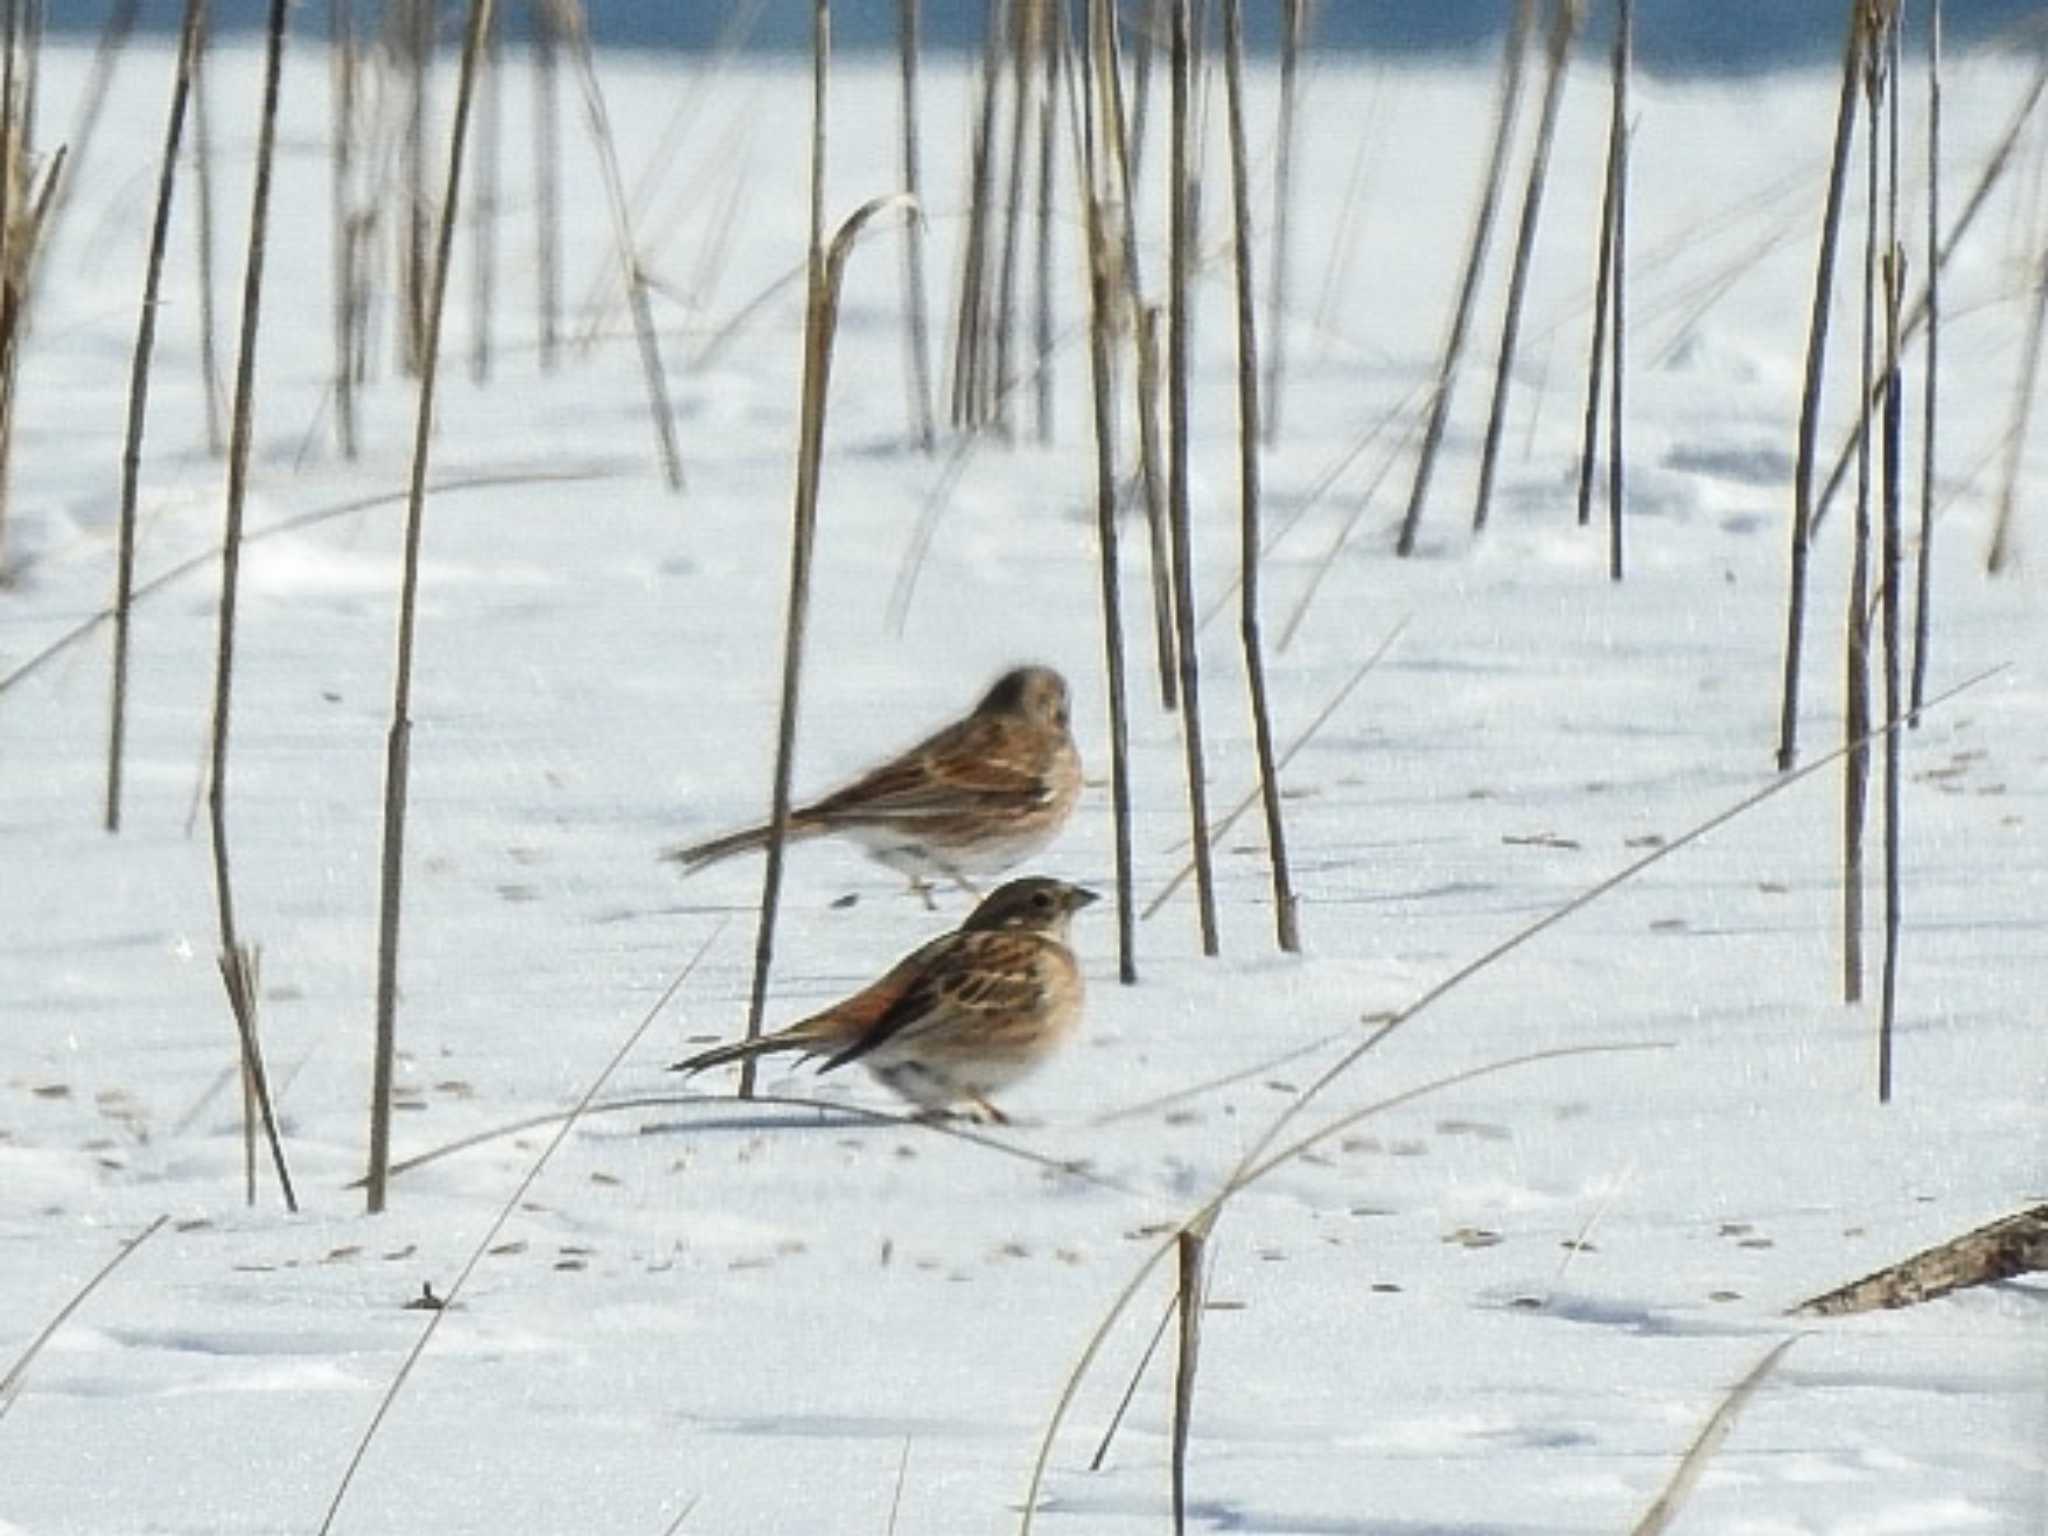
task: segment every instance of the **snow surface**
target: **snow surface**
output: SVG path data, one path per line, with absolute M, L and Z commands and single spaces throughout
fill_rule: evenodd
M 1407 418 L 1310 498 L 1434 364 L 1487 127 L 1488 67 L 1318 69 L 1309 82 L 1284 434 L 1265 464 L 1269 518 L 1308 509 L 1266 570 L 1270 641 L 1350 517 L 1356 530 L 1273 670 L 1277 735 L 1289 743 L 1402 621 L 1406 629 L 1284 777 L 1307 955 L 1276 955 L 1255 814 L 1224 841 L 1221 959 L 1204 959 L 1190 890 L 1140 929 L 1141 985 L 1118 986 L 1107 905 L 1083 919 L 1086 1038 L 1008 1106 L 1022 1123 L 994 1136 L 1067 1172 L 915 1126 L 718 1099 L 591 1115 L 576 1127 L 464 1287 L 363 1463 L 337 1529 L 693 1532 L 1014 1530 L 1040 1435 L 1092 1328 L 1172 1224 L 1196 1209 L 1301 1087 L 1389 1011 L 1571 896 L 1773 779 L 1790 452 L 1834 85 L 1821 75 L 1640 87 L 1632 241 L 1629 577 L 1571 521 L 1605 85 L 1571 83 L 1491 528 L 1466 534 L 1505 249 L 1492 268 L 1416 559 L 1396 560 L 1390 538 L 1408 483 L 1405 451 L 1363 504 Z M 2037 152 L 1960 255 L 1945 338 L 1942 509 L 1934 561 L 1934 688 L 2005 663 L 1904 742 L 1904 931 L 1895 1099 L 1874 1096 L 1874 1007 L 1839 1002 L 1839 771 L 1830 768 L 1671 858 L 1452 992 L 1304 1112 L 1305 1129 L 1355 1107 L 1528 1050 L 1604 1043 L 1660 1049 L 1550 1061 L 1479 1079 L 1365 1120 L 1228 1205 L 1213 1239 L 1208 1315 L 1189 1455 L 1194 1530 L 1379 1536 L 1626 1531 L 1723 1395 L 1779 1339 L 1804 1334 L 1711 1463 L 1679 1529 L 1776 1536 L 2048 1531 L 2048 1298 L 2037 1278 L 1903 1312 L 1798 1325 L 1787 1306 L 2048 1194 L 2048 626 L 2038 560 L 2048 433 L 2027 440 L 2019 571 L 1986 579 L 1987 547 L 2041 193 Z M 493 1140 L 399 1177 L 388 1214 L 365 1217 L 380 792 L 412 388 L 389 374 L 389 294 L 354 465 L 332 449 L 327 397 L 326 59 L 294 50 L 261 354 L 229 780 L 236 904 L 262 953 L 263 1031 L 304 1210 L 243 1197 L 201 787 L 215 645 L 216 562 L 170 582 L 137 608 L 125 825 L 100 830 L 107 628 L 0 692 L 0 1360 L 9 1362 L 123 1241 L 169 1222 L 51 1340 L 0 1417 L 0 1532 L 271 1532 L 316 1528 L 375 1406 L 425 1321 L 532 1162 L 548 1128 Z M 680 113 L 682 154 L 655 168 L 639 226 L 656 275 L 689 488 L 660 487 L 632 352 L 615 305 L 601 341 L 543 375 L 534 360 L 523 74 L 507 80 L 501 347 L 488 388 L 464 368 L 467 246 L 458 253 L 435 478 L 583 469 L 603 478 L 453 491 L 433 497 L 425 526 L 402 972 L 399 1156 L 571 1107 L 691 956 L 710 944 L 603 1097 L 680 1093 L 664 1069 L 685 1047 L 741 1027 L 759 866 L 741 861 L 683 883 L 655 850 L 759 814 L 768 798 L 785 582 L 801 284 L 786 284 L 708 359 L 703 344 L 800 263 L 807 80 L 765 65 L 716 76 L 640 57 L 601 64 L 627 177 L 641 176 Z M 1112 876 L 1085 359 L 1070 335 L 1051 448 L 981 444 L 956 479 L 898 637 L 884 614 L 912 528 L 948 471 L 907 445 L 898 240 L 884 227 L 853 257 L 834 393 L 798 780 L 814 789 L 958 709 L 1019 658 L 1062 666 L 1092 782 L 1075 822 L 1042 866 L 1107 887 Z M 9 674 L 108 601 L 126 384 L 170 57 L 135 50 L 117 75 L 39 295 L 25 361 L 1 598 L 0 674 Z M 1170 1284 L 1164 1269 L 1111 1334 L 1054 1448 L 1038 1528 L 1157 1532 L 1168 1524 L 1169 1369 L 1155 1360 L 1100 1471 L 1086 1469 Z M 777 1021 L 859 984 L 937 928 L 898 881 L 848 848 L 792 854 L 770 1012 Z M 188 186 L 175 228 L 149 416 L 138 574 L 204 555 L 218 539 L 224 470 L 204 449 Z M 1235 445 L 1223 182 L 1209 198 L 1193 489 L 1204 606 L 1221 601 L 1237 562 Z M 1185 858 L 1178 722 L 1156 707 L 1141 525 L 1127 521 L 1138 892 L 1156 893 Z M 230 364 L 259 70 L 247 49 L 215 61 L 224 367 Z M 831 202 L 840 214 L 895 182 L 893 80 L 878 63 L 835 81 Z M 1987 56 L 1954 61 L 1947 105 L 1948 207 L 1955 208 L 2025 84 L 2023 65 Z M 1840 740 L 1845 508 L 1816 552 L 1805 751 Z M 927 112 L 936 339 L 943 356 L 967 95 L 936 71 Z M 1220 807 L 1252 783 L 1234 613 L 1203 633 L 1210 781 Z M 609 224 L 572 95 L 566 103 L 572 324 L 612 272 Z M 1837 309 L 1827 445 L 1853 410 L 1856 303 Z M 88 55 L 54 50 L 42 83 L 50 123 L 69 121 Z M 765 1085 L 884 1111 L 895 1106 L 861 1078 Z M 1909 86 L 1906 232 L 1918 241 L 1921 85 Z M 1067 171 L 1060 214 L 1061 327 L 1079 315 Z M 1257 76 L 1254 153 L 1268 198 L 1272 80 Z M 736 194 L 740 215 L 721 261 L 714 208 Z M 263 537 L 285 518 L 385 499 Z

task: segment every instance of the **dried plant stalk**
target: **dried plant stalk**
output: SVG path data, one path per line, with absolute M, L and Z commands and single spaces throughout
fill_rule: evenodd
M 1549 165 L 1573 41 L 1582 17 L 1583 0 L 1557 0 L 1547 48 L 1547 70 L 1536 138 L 1520 212 L 1489 416 L 1482 447 L 1479 483 L 1473 517 L 1474 532 L 1483 530 L 1488 518 L 1520 324 Z
M 1882 444 L 1882 531 L 1880 593 L 1886 723 L 1897 723 L 1902 713 L 1900 634 L 1900 583 L 1903 554 L 1901 465 L 1902 397 L 1900 370 L 1900 306 L 1904 275 L 1903 250 L 1895 243 L 1887 255 L 1885 274 L 1886 324 L 1886 390 Z M 1901 919 L 1900 842 L 1900 732 L 1888 731 L 1884 741 L 1883 815 L 1885 907 L 1878 1056 L 1878 1095 L 1880 1103 L 1890 1102 Z M 1892 98 L 1892 146 L 1897 146 L 1897 91 Z M 1897 194 L 1896 164 L 1891 188 L 1895 215 Z
M 266 35 L 264 84 L 243 295 L 242 322 L 230 442 L 209 765 L 208 804 L 220 947 L 218 960 L 238 1036 L 246 1088 L 262 1108 L 287 1208 L 297 1210 L 257 1049 L 256 996 L 256 949 L 242 942 L 236 928 L 227 822 L 228 763 L 240 556 L 253 430 L 256 361 L 287 12 L 287 0 L 271 0 Z
M 502 73 L 499 56 L 499 28 L 494 19 L 485 39 L 476 109 L 477 124 L 476 185 L 470 214 L 472 245 L 470 379 L 481 385 L 490 375 L 497 272 L 497 237 L 500 201 L 500 150 L 502 111 Z
M 1754 1366 L 1720 1404 L 1673 1473 L 1672 1479 L 1633 1529 L 1630 1536 L 1660 1536 L 1668 1530 L 1691 1495 L 1705 1469 L 1733 1429 L 1737 1419 L 1751 1398 L 1796 1340 L 1796 1336 L 1781 1341 Z
M 556 10 L 554 26 L 557 36 L 568 41 L 598 158 L 641 361 L 643 381 L 665 481 L 672 492 L 683 490 L 684 476 L 660 349 L 647 294 L 647 282 L 632 228 L 630 213 L 583 13 L 575 0 L 553 0 Z
M 1618 24 L 1611 77 L 1609 134 L 1599 229 L 1593 324 L 1587 371 L 1588 380 L 1577 485 L 1577 523 L 1583 527 L 1589 525 L 1597 449 L 1612 293 L 1615 216 L 1619 174 L 1627 128 L 1625 100 L 1624 40 L 1626 21 Z
M 1053 441 L 1055 381 L 1054 306 L 1052 255 L 1052 212 L 1056 181 L 1056 124 L 1059 89 L 1059 26 L 1055 25 L 1053 0 L 1037 0 L 1041 48 L 1044 64 L 1039 118 L 1038 171 L 1034 263 L 1033 377 L 1035 438 L 1042 446 Z
M 166 129 L 131 372 L 123 459 L 115 594 L 110 716 L 103 824 L 112 834 L 120 828 L 135 535 L 142 447 L 163 262 L 167 246 L 178 155 L 189 96 L 192 68 L 203 26 L 206 0 L 186 0 Z
M 1986 559 L 1986 571 L 1995 576 L 2007 570 L 2015 547 L 2014 527 L 2021 473 L 2038 378 L 2048 329 L 2048 244 L 2044 246 L 2039 258 L 2019 372 L 2015 381 L 2011 424 L 2006 439 L 2006 459 L 1998 508 Z
M 1193 173 L 1190 161 L 1192 93 L 1191 0 L 1170 0 L 1171 50 L 1171 192 L 1169 357 L 1167 375 L 1169 435 L 1169 494 L 1174 583 L 1176 635 L 1188 799 L 1196 874 L 1198 917 L 1204 955 L 1215 956 L 1219 950 L 1213 867 L 1210 850 L 1196 642 L 1189 474 L 1189 395 L 1191 364 L 1191 286 L 1196 258 Z
M 375 1042 L 367 1200 L 372 1215 L 384 1210 L 388 1175 L 391 1102 L 396 1049 L 396 1002 L 409 774 L 410 708 L 419 567 L 438 368 L 447 286 L 460 200 L 463 162 L 476 82 L 493 13 L 493 0 L 471 0 L 450 138 L 448 168 L 435 243 L 430 288 L 423 317 L 425 325 L 407 510 L 391 724 L 387 736 L 380 873 Z
M 1094 79 L 1104 105 L 1102 128 L 1118 194 L 1123 301 L 1136 355 L 1133 373 L 1140 456 L 1140 486 L 1147 523 L 1156 656 L 1163 707 L 1170 712 L 1178 707 L 1178 672 L 1173 622 L 1165 476 L 1157 406 L 1162 392 L 1155 308 L 1145 302 L 1135 221 L 1136 173 L 1132 130 L 1127 126 L 1116 27 L 1112 25 L 1096 50 Z
M 1119 980 L 1126 985 L 1135 984 L 1135 902 L 1132 846 L 1126 658 L 1122 616 L 1116 462 L 1116 385 L 1111 352 L 1122 298 L 1117 289 L 1119 259 L 1105 213 L 1100 121 L 1108 113 L 1097 113 L 1094 64 L 1108 46 L 1112 20 L 1109 0 L 1090 0 L 1085 23 L 1082 77 L 1068 98 L 1078 102 L 1082 115 L 1080 182 L 1087 242 L 1090 308 L 1089 346 L 1096 459 L 1096 514 L 1111 745 L 1111 783 L 1117 902 Z
M 1930 321 L 1934 284 L 1986 205 L 1992 192 L 2011 167 L 2027 123 L 2048 92 L 2048 54 L 2044 58 L 1991 154 L 1985 160 L 1974 186 L 1929 267 L 1929 286 L 1924 287 L 1907 315 L 1902 335 L 1909 341 Z M 1814 501 L 1812 530 L 1816 532 L 1832 499 L 1849 472 L 1863 434 L 1866 416 L 1860 412 L 1838 454 L 1826 486 Z
M 1249 180 L 1243 98 L 1243 39 L 1242 0 L 1224 0 L 1228 132 L 1232 181 L 1237 312 L 1241 534 L 1241 632 L 1265 818 L 1275 912 L 1276 941 L 1282 952 L 1297 953 L 1300 947 L 1297 906 L 1292 886 L 1273 743 L 1259 611 L 1260 517 L 1260 399 Z
M 1204 1294 L 1205 1244 L 1214 1220 L 1213 1215 L 1182 1230 L 1176 1234 L 1178 1273 L 1176 1313 L 1178 1321 L 1171 1443 L 1171 1487 L 1175 1536 L 1182 1536 L 1186 1527 L 1186 1466 L 1195 1386 L 1199 1360 Z M 1229 6 L 1238 0 L 1224 0 Z
M 1868 809 L 1870 689 L 1869 677 L 1871 500 L 1872 480 L 1869 433 L 1864 432 L 1859 458 L 1848 599 L 1845 617 L 1845 740 L 1853 745 L 1844 760 L 1843 838 L 1843 999 L 1847 1004 L 1860 1001 L 1863 987 L 1864 861 L 1863 837 Z M 1885 86 L 1886 21 L 1867 4 L 1860 30 L 1863 43 L 1862 78 L 1868 112 L 1866 206 L 1860 347 L 1861 398 L 1867 411 L 1873 399 L 1875 368 L 1878 229 L 1880 178 L 1880 114 Z
M 332 137 L 330 148 L 330 215 L 331 220 L 333 383 L 337 444 L 344 459 L 353 460 L 358 452 L 355 395 L 357 331 L 360 321 L 358 269 L 359 236 L 355 220 L 353 184 L 355 151 L 357 50 L 354 33 L 352 0 L 332 0 L 329 16 L 333 90 Z
M 119 1266 L 170 1221 L 166 1213 L 157 1217 L 137 1235 L 127 1240 L 103 1266 L 82 1286 L 35 1336 L 0 1378 L 0 1412 L 4 1412 L 6 1405 L 25 1377 L 29 1367 L 47 1343 Z
M 1853 134 L 1859 76 L 1864 50 L 1864 0 L 1849 0 L 1842 83 L 1816 269 L 1794 475 L 1794 504 L 1790 535 L 1790 582 L 1777 766 L 1788 771 L 1797 761 L 1798 712 L 1809 551 L 1813 518 L 1812 476 L 1832 300 L 1832 286 L 1848 160 Z
M 954 354 L 950 398 L 950 419 L 954 427 L 972 429 L 985 423 L 992 385 L 987 380 L 990 295 L 989 257 L 996 147 L 996 116 L 1001 89 L 1002 43 L 1008 29 L 1008 0 L 988 0 L 975 130 L 970 157 L 969 211 L 955 312 Z
M 543 371 L 553 371 L 559 360 L 561 299 L 560 264 L 560 135 L 559 34 L 553 0 L 537 0 L 533 7 L 533 155 L 539 360 Z
M 1911 672 L 1909 725 L 1917 729 L 1925 686 L 1931 625 L 1931 557 L 1938 440 L 1938 392 L 1940 325 L 1939 231 L 1940 227 L 1942 70 L 1942 0 L 1931 0 L 1928 28 L 1928 186 L 1925 240 L 1929 269 L 1925 287 L 1926 342 L 1924 371 L 1919 531 L 1915 574 L 1914 641 Z
M 402 228 L 403 252 L 401 267 L 401 354 L 405 371 L 417 375 L 424 366 L 430 281 L 429 252 L 433 219 L 428 195 L 426 127 L 434 47 L 436 0 L 396 0 L 400 8 L 398 25 L 407 77 L 407 123 L 401 147 L 401 173 L 407 196 Z
M 196 272 L 200 331 L 198 353 L 204 398 L 208 452 L 216 458 L 225 454 L 227 437 L 217 338 L 215 267 L 215 230 L 212 167 L 213 163 L 208 80 L 206 65 L 210 43 L 211 21 L 210 10 L 202 20 L 200 40 L 193 61 L 191 95 L 194 139 Z
M 1010 51 L 1012 119 L 1004 207 L 1003 241 L 998 271 L 998 293 L 994 338 L 992 419 L 1000 436 L 1007 442 L 1014 433 L 1010 412 L 1016 381 L 1013 359 L 1017 326 L 1017 294 L 1025 177 L 1030 156 L 1033 61 L 1038 48 L 1037 31 L 1043 0 L 1012 0 L 1009 10 L 1008 46 Z
M 1614 175 L 1613 257 L 1610 324 L 1612 338 L 1609 427 L 1609 572 L 1611 581 L 1621 581 L 1624 568 L 1627 318 L 1626 298 L 1628 203 L 1633 128 L 1626 122 L 1632 66 L 1633 0 L 1619 0 L 1619 21 L 1616 45 L 1616 92 L 1613 106 L 1619 128 Z
M 932 376 L 925 269 L 925 219 L 918 217 L 904 221 L 905 336 L 911 423 L 915 439 L 923 451 L 930 454 L 937 445 L 932 402 Z M 921 0 L 899 0 L 899 30 L 901 89 L 902 169 L 905 193 L 914 200 L 922 199 L 918 79 L 919 73 Z
M 1424 435 L 1408 504 L 1397 541 L 1397 554 L 1412 554 L 1449 411 L 1452 391 L 1466 341 L 1500 200 L 1522 87 L 1527 39 L 1533 26 L 1536 0 L 1516 0 L 1513 23 L 1508 33 L 1499 88 L 1493 136 L 1450 329 L 1430 398 Z
M 1278 442 L 1287 339 L 1287 310 L 1291 269 L 1291 211 L 1294 153 L 1299 105 L 1298 82 L 1300 56 L 1307 41 L 1309 0 L 1281 0 L 1282 32 L 1272 240 L 1272 265 L 1269 278 L 1262 433 L 1268 447 Z
M 1915 1305 L 1951 1294 L 1956 1290 L 2010 1279 L 2021 1274 L 2048 1271 L 2048 1204 L 2042 1204 L 1982 1226 L 1791 1309 L 1793 1314 L 1836 1316 Z

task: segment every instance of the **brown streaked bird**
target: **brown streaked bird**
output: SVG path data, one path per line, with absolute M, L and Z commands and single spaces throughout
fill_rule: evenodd
M 1081 764 L 1069 729 L 1069 693 L 1063 675 L 1048 666 L 1018 666 L 999 678 L 970 713 L 840 789 L 792 811 L 787 827 L 790 842 L 836 833 L 857 841 L 877 860 L 907 876 L 921 895 L 929 878 L 942 876 L 978 896 L 970 877 L 1000 873 L 1041 851 L 1056 836 L 1073 809 L 1081 784 Z M 663 853 L 692 873 L 724 858 L 768 845 L 770 828 L 764 824 Z
M 1058 880 L 1033 876 L 1006 883 L 981 902 L 961 927 L 915 950 L 875 983 L 826 1010 L 756 1039 L 712 1048 L 674 1064 L 669 1070 L 693 1073 L 727 1063 L 784 1051 L 825 1058 L 821 1072 L 858 1061 L 883 1083 L 928 1114 L 968 1102 L 1000 1124 L 1008 1121 L 989 1097 L 1037 1068 L 1074 1029 L 1081 1014 L 1084 990 L 1081 972 L 1067 942 L 1072 914 L 1097 899 L 1094 892 Z

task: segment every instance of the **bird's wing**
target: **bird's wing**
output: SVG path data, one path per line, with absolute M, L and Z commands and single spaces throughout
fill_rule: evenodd
M 845 1022 L 844 1009 L 865 1005 L 872 1010 L 858 1036 L 823 1063 L 823 1072 L 863 1057 L 888 1042 L 909 1040 L 939 1028 L 970 1036 L 1000 1020 L 1037 1007 L 1045 991 L 1038 964 L 1043 940 L 1031 934 L 1000 931 L 955 932 L 932 942 L 907 959 L 881 981 L 833 1011 Z M 869 1002 L 906 971 L 911 972 L 897 991 Z
M 1020 751 L 1016 733 L 995 719 L 972 718 L 955 724 L 803 810 L 806 820 L 887 820 L 958 811 L 967 806 L 1028 808 L 1042 801 L 1048 793 L 1042 766 Z

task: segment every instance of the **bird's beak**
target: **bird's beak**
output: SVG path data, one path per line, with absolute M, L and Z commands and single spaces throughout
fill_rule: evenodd
M 1092 904 L 1100 899 L 1097 892 L 1077 886 L 1068 886 L 1066 901 L 1067 911 L 1073 912 Z

